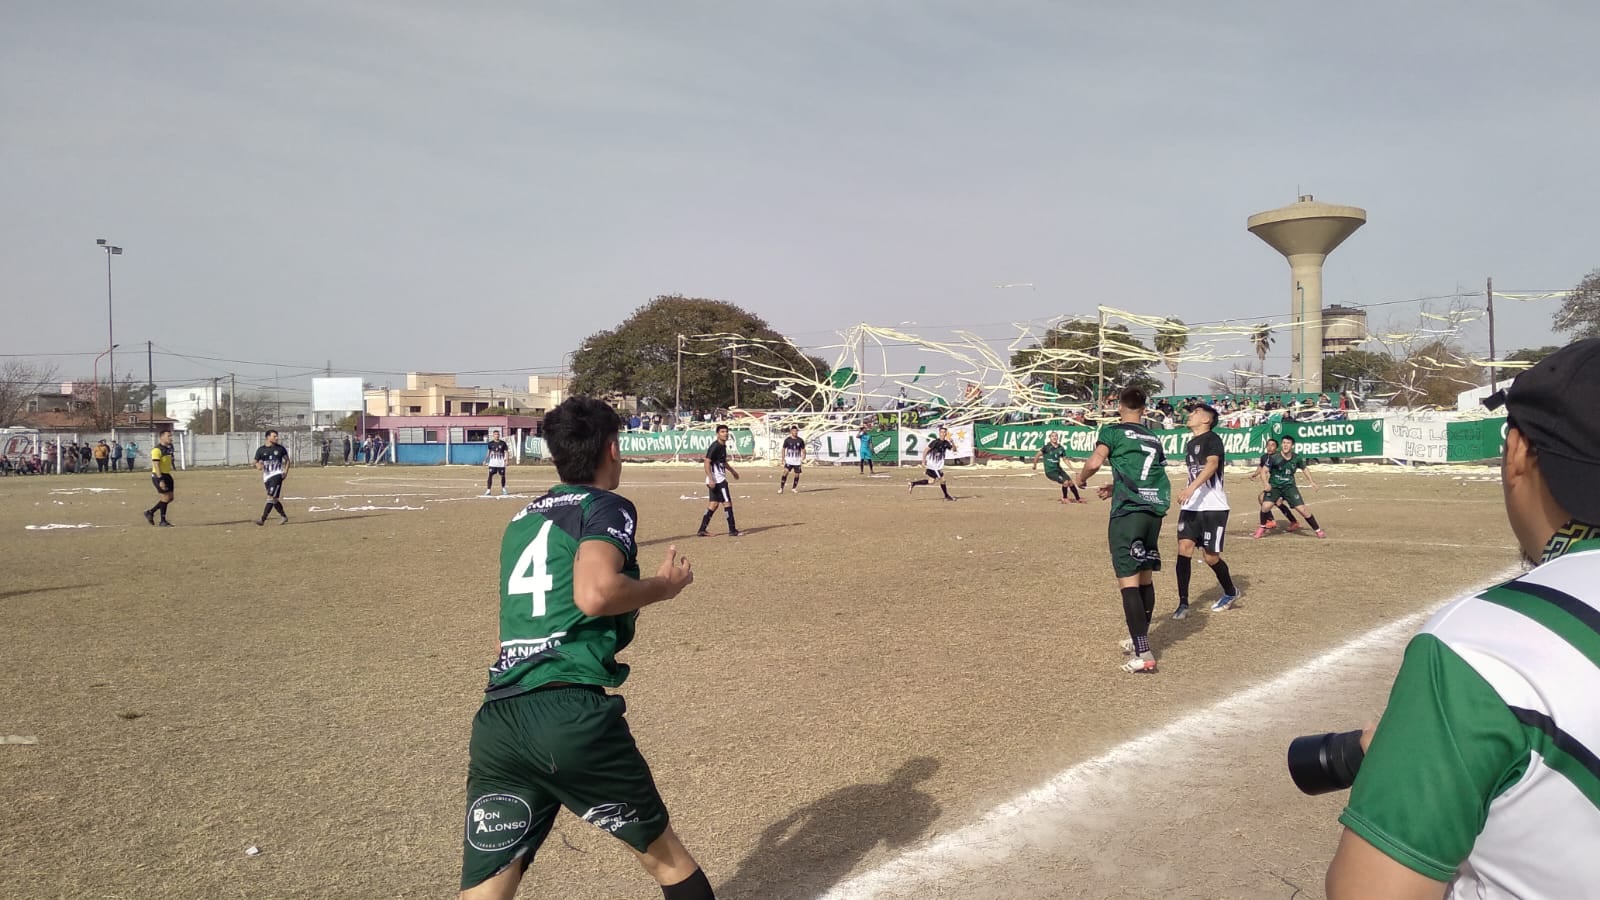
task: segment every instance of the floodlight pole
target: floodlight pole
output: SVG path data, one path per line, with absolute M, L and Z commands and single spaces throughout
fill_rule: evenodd
M 1496 364 L 1495 325 L 1493 299 L 1492 276 L 1486 279 L 1486 296 L 1488 325 L 1489 357 L 1491 381 L 1491 390 L 1498 379 Z
M 116 412 L 115 405 L 115 375 L 114 352 L 115 347 L 114 330 L 111 257 L 123 254 L 123 248 L 109 244 L 107 239 L 97 239 L 97 244 L 106 254 L 108 325 L 108 342 L 110 398 L 111 415 L 113 423 Z
M 1097 363 L 1098 367 L 1096 401 L 1096 411 L 1097 418 L 1103 408 L 1105 396 L 1104 341 L 1103 337 L 1106 323 L 1104 307 L 1098 307 L 1097 345 Z

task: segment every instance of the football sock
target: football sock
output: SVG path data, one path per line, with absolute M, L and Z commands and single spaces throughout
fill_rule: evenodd
M 490 490 L 492 487 L 494 479 L 492 472 L 487 476 L 486 485 L 486 492 Z
M 1153 617 L 1155 606 L 1155 593 L 1153 583 L 1141 585 L 1139 588 L 1143 610 L 1144 620 L 1147 628 Z
M 1137 653 L 1148 653 L 1148 622 L 1144 614 L 1140 587 L 1123 587 L 1120 591 L 1124 608 L 1126 622 Z
M 780 479 L 780 490 L 787 486 L 788 476 L 786 472 Z
M 945 498 L 950 498 L 951 496 L 949 493 L 947 486 L 943 481 L 939 485 Z
M 1307 522 L 1313 530 L 1321 530 L 1314 516 L 1307 514 L 1305 518 Z
M 1067 489 L 1070 489 L 1073 499 L 1081 499 L 1081 496 L 1075 482 L 1069 480 L 1066 486 Z
M 157 504 L 156 509 L 159 513 L 162 520 L 166 520 L 166 514 L 168 506 L 168 501 L 162 501 Z
M 1219 559 L 1217 563 L 1210 565 L 1216 576 L 1224 594 L 1230 596 L 1237 595 L 1226 560 Z M 1180 559 L 1180 570 L 1184 560 Z
M 794 489 L 797 490 L 800 483 L 800 478 L 799 474 L 796 474 L 794 480 Z
M 1176 562 L 1176 571 L 1178 598 L 1180 605 L 1186 605 L 1188 601 L 1189 589 L 1192 567 L 1192 557 L 1180 555 Z
M 274 500 L 273 506 L 279 515 L 286 518 L 286 513 L 280 501 Z
M 698 530 L 704 532 L 708 527 L 714 513 L 714 510 L 708 509 L 704 514 Z
M 873 461 L 870 460 L 866 462 L 867 468 L 869 473 L 875 474 L 875 470 L 874 466 Z
M 270 501 L 265 504 L 261 517 L 263 521 L 274 509 L 275 503 Z
M 1280 504 L 1278 508 L 1284 515 L 1290 524 L 1295 524 L 1297 520 L 1293 511 L 1292 508 L 1285 504 Z
M 693 874 L 683 881 L 673 885 L 661 885 L 664 900 L 716 900 L 712 888 L 702 869 L 697 869 Z
M 725 508 L 728 527 L 730 533 L 737 530 L 735 523 L 734 508 L 730 505 Z
M 919 479 L 911 482 L 911 486 L 924 486 L 929 484 L 929 479 Z
M 1260 523 L 1263 527 L 1270 523 L 1273 519 L 1272 513 L 1269 511 L 1263 511 L 1259 513 L 1260 519 Z
M 1069 491 L 1067 486 L 1064 483 L 1061 488 L 1062 499 L 1065 500 L 1069 498 Z

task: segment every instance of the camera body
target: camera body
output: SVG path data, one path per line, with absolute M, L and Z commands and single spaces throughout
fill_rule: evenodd
M 1287 753 L 1287 764 L 1292 780 L 1304 794 L 1315 795 L 1348 789 L 1354 782 L 1364 757 L 1361 741 L 1362 731 L 1339 732 L 1298 737 L 1290 743 Z

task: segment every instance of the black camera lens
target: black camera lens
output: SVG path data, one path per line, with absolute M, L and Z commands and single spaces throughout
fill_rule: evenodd
M 1305 794 L 1316 795 L 1348 789 L 1354 782 L 1364 757 L 1360 743 L 1362 732 L 1358 731 L 1304 736 L 1294 739 L 1288 748 L 1287 763 L 1291 777 L 1297 787 Z

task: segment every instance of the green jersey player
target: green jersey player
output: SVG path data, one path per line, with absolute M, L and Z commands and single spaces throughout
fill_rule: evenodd
M 562 482 L 519 512 L 506 529 L 500 553 L 500 653 L 490 670 L 485 699 L 473 721 L 468 770 L 468 804 L 465 816 L 461 897 L 479 900 L 511 898 L 562 806 L 629 845 L 668 900 L 714 900 L 710 883 L 669 825 L 667 810 L 624 719 L 624 699 L 605 690 L 622 685 L 630 670 L 615 658 L 633 640 L 639 608 L 676 597 L 694 578 L 688 562 L 672 546 L 654 577 L 641 580 L 637 557 L 635 508 L 614 490 L 620 482 L 619 415 L 602 401 L 574 396 L 544 417 L 543 433 Z
M 1318 488 L 1310 474 L 1306 459 L 1297 455 L 1295 451 L 1295 437 L 1285 434 L 1281 440 L 1279 452 L 1264 458 L 1257 474 L 1264 474 L 1269 488 L 1262 499 L 1261 510 L 1264 515 L 1269 514 L 1275 504 L 1286 503 L 1303 516 L 1318 538 L 1326 538 L 1325 533 L 1307 507 L 1296 485 L 1296 472 L 1306 471 L 1307 482 L 1314 490 Z M 1259 539 L 1265 534 L 1266 527 L 1263 523 L 1252 536 Z
M 1163 519 L 1170 504 L 1170 488 L 1161 440 L 1141 423 L 1148 398 L 1142 389 L 1130 387 L 1121 392 L 1118 409 L 1121 422 L 1100 429 L 1094 454 L 1085 463 L 1076 484 L 1082 489 L 1101 466 L 1109 462 L 1113 473 L 1113 484 L 1099 488 L 1100 499 L 1112 499 L 1109 533 L 1110 550 L 1130 636 L 1122 648 L 1134 656 L 1122 668 L 1129 673 L 1155 673 L 1157 664 L 1148 642 L 1148 630 L 1155 606 L 1153 575 L 1161 566 L 1158 544 Z
M 1040 461 L 1044 461 L 1044 473 L 1048 479 L 1061 485 L 1061 503 L 1084 503 L 1077 487 L 1065 470 L 1062 463 L 1066 456 L 1066 449 L 1060 442 L 1060 435 L 1056 432 L 1049 432 L 1045 444 L 1037 453 L 1032 463 L 1036 471 Z

